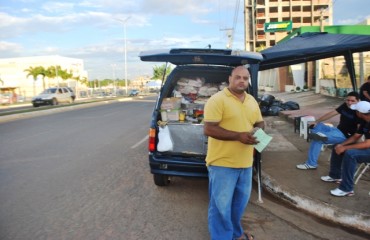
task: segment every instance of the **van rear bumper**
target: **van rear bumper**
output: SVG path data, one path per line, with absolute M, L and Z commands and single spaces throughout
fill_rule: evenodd
M 193 177 L 208 177 L 208 173 L 205 161 L 200 161 L 199 159 L 195 159 L 192 161 L 188 158 L 180 158 L 178 157 L 174 159 L 169 156 L 162 156 L 158 157 L 150 153 L 149 156 L 149 162 L 152 175 L 153 174 L 160 174 L 172 176 Z

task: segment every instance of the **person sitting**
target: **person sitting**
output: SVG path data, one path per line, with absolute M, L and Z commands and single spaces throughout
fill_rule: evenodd
M 316 169 L 318 165 L 318 160 L 323 144 L 336 144 L 340 143 L 344 141 L 349 137 L 356 132 L 358 125 L 358 118 L 356 115 L 356 111 L 350 109 L 350 105 L 357 103 L 359 100 L 359 94 L 356 92 L 351 92 L 346 95 L 345 103 L 342 104 L 334 110 L 327 113 L 320 117 L 317 121 L 310 125 L 311 130 L 308 137 L 312 140 L 309 148 L 308 155 L 306 162 L 301 164 L 296 165 L 297 168 L 303 170 Z M 340 118 L 339 125 L 335 127 L 324 124 L 323 122 L 337 115 L 340 114 Z
M 364 120 L 361 124 L 356 133 L 342 143 L 336 145 L 332 152 L 330 163 L 330 170 L 328 176 L 322 176 L 320 180 L 327 182 L 340 182 L 339 187 L 329 192 L 333 195 L 341 197 L 344 196 L 350 196 L 354 195 L 354 176 L 356 169 L 357 163 L 370 163 L 370 103 L 366 101 L 361 101 L 356 104 L 351 105 L 351 109 L 355 110 L 358 117 Z M 364 135 L 365 141 L 359 141 L 359 140 Z
M 360 88 L 360 100 L 362 101 L 366 101 L 370 102 L 370 74 L 367 79 L 367 83 L 366 81 Z

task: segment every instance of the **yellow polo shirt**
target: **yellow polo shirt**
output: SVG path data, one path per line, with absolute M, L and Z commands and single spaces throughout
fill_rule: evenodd
M 238 132 L 247 132 L 252 130 L 255 123 L 263 121 L 263 120 L 259 106 L 253 96 L 247 94 L 243 103 L 226 88 L 223 89 L 223 90 L 213 95 L 207 102 L 205 106 L 204 117 L 204 122 L 219 122 L 219 126 L 225 129 Z M 207 166 L 209 165 L 236 168 L 247 168 L 253 166 L 253 154 L 254 146 L 245 144 L 238 141 L 226 141 L 208 137 L 208 149 L 206 158 Z

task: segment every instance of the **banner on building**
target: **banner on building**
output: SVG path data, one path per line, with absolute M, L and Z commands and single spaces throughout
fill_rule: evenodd
M 264 23 L 264 31 L 267 32 L 287 31 L 291 31 L 292 29 L 292 21 L 283 21 L 281 22 L 276 22 Z

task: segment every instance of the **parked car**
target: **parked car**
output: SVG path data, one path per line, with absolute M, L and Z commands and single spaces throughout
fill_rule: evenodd
M 139 92 L 139 90 L 135 89 L 134 89 L 130 91 L 129 96 L 138 96 Z
M 7 105 L 12 103 L 12 97 L 10 93 L 0 93 L 0 103 L 3 105 Z
M 172 49 L 167 52 L 144 52 L 140 54 L 141 61 L 168 62 L 177 65 L 172 71 L 165 81 L 159 93 L 151 118 L 151 123 L 149 131 L 149 160 L 150 170 L 153 175 L 154 183 L 159 186 L 167 186 L 170 182 L 170 176 L 195 177 L 207 177 L 208 173 L 205 160 L 208 140 L 203 131 L 204 126 L 202 122 L 204 105 L 210 96 L 228 86 L 228 78 L 234 66 L 249 64 L 253 67 L 262 60 L 262 55 L 257 53 L 241 52 L 234 53 L 230 50 L 204 49 Z M 164 131 L 166 126 L 170 133 L 170 140 L 166 148 L 160 143 L 165 143 L 168 139 L 161 137 L 166 135 Z
M 34 107 L 37 107 L 41 105 L 57 105 L 60 103 L 71 103 L 73 102 L 73 98 L 69 89 L 65 87 L 53 87 L 51 88 L 45 89 L 43 92 L 36 96 L 32 98 L 32 103 Z

